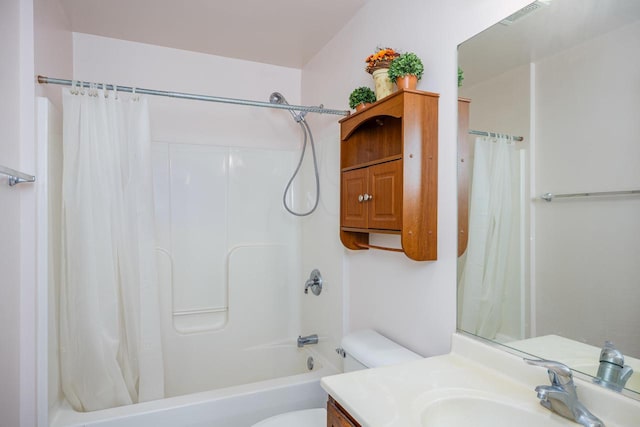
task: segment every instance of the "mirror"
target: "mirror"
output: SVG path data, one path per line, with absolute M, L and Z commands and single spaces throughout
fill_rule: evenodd
M 459 202 L 458 329 L 542 358 L 558 359 L 580 372 L 595 377 L 604 341 L 611 341 L 635 371 L 624 385 L 631 396 L 640 397 L 640 344 L 640 106 L 640 1 L 632 0 L 539 0 L 459 45 L 459 63 L 464 79 L 459 90 Z M 472 132 L 505 134 L 487 138 Z M 521 142 L 509 137 L 522 137 Z

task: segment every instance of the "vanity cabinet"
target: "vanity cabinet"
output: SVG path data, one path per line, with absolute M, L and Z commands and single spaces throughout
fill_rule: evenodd
M 350 414 L 342 408 L 330 395 L 327 402 L 327 427 L 360 427 L 360 424 L 356 422 Z
M 438 94 L 412 90 L 400 90 L 369 107 L 341 120 L 340 125 L 341 148 L 340 152 L 341 172 L 341 187 L 340 234 L 343 245 L 349 249 L 358 250 L 373 248 L 404 252 L 409 258 L 420 261 L 437 259 L 437 212 Z M 401 248 L 387 248 L 369 244 L 369 233 L 385 233 L 401 235 Z

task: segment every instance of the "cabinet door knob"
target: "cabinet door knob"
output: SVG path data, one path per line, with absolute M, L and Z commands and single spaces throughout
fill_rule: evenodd
M 363 195 L 361 193 L 358 197 L 358 201 L 361 202 L 363 202 L 365 199 Z
M 364 201 L 367 201 L 372 200 L 373 196 L 369 194 L 364 194 Z

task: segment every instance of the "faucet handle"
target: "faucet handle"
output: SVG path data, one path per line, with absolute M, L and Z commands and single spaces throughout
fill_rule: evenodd
M 524 358 L 524 361 L 528 364 L 547 368 L 550 380 L 553 385 L 560 385 L 562 386 L 572 384 L 573 382 L 571 369 L 566 365 L 556 361 L 540 359 L 540 360 Z
M 601 351 L 599 359 L 600 362 L 605 362 L 614 364 L 624 368 L 624 357 L 621 351 L 617 349 L 611 341 L 606 341 Z

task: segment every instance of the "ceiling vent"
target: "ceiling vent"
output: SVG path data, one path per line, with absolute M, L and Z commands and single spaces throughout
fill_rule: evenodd
M 538 0 L 521 9 L 499 22 L 501 24 L 507 26 L 511 25 L 520 20 L 524 18 L 530 14 L 544 7 L 548 6 L 551 2 L 551 0 Z

